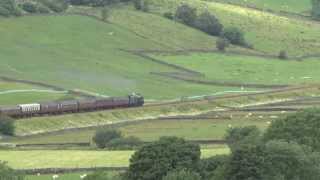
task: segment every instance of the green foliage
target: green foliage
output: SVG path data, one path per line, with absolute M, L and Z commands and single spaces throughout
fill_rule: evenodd
M 312 2 L 312 9 L 311 13 L 313 18 L 319 20 L 320 20 L 320 0 L 311 0 Z
M 166 18 L 172 20 L 174 19 L 174 14 L 171 12 L 166 12 L 162 15 Z
M 216 48 L 220 51 L 225 51 L 226 48 L 229 47 L 230 44 L 228 40 L 224 38 L 219 38 L 216 42 Z
M 192 171 L 197 169 L 199 165 L 200 161 L 200 146 L 192 144 L 187 142 L 183 139 L 174 137 L 163 137 L 157 141 L 144 146 L 139 150 L 135 152 L 130 161 L 129 169 L 127 173 L 127 178 L 131 180 L 161 180 L 168 172 L 179 169 L 184 169 L 187 171 Z
M 0 3 L 0 15 L 3 16 L 7 17 L 12 16 L 21 16 L 21 12 L 19 8 L 18 8 L 16 3 L 15 0 L 1 0 Z
M 23 175 L 18 173 L 11 168 L 7 166 L 5 162 L 0 161 L 0 179 L 3 180 L 24 180 L 24 176 Z
M 176 11 L 175 16 L 176 19 L 185 24 L 190 26 L 194 26 L 197 18 L 197 10 L 191 6 L 187 4 L 183 4 L 179 6 Z
M 105 129 L 101 129 L 97 130 L 93 138 L 93 140 L 99 149 L 100 148 L 105 148 L 110 141 L 114 139 L 121 138 L 121 132 L 114 129 L 110 129 L 109 128 Z
M 252 144 L 257 144 L 260 142 L 261 138 L 261 133 L 259 129 L 255 126 L 247 126 L 249 127 L 237 128 L 232 128 L 227 131 L 226 140 L 228 145 L 232 151 L 234 151 L 238 148 L 241 148 L 241 146 L 244 146 Z
M 32 13 L 37 13 L 38 12 L 37 7 L 38 6 L 34 3 L 30 2 L 26 2 L 22 4 L 22 9 L 27 12 Z
M 245 46 L 246 44 L 244 36 L 244 33 L 239 29 L 235 27 L 229 27 L 225 29 L 223 33 L 223 37 L 229 40 L 230 43 L 233 44 L 238 45 Z
M 280 120 L 280 119 L 273 122 L 264 135 L 264 141 L 276 140 L 293 141 L 297 142 L 299 144 L 310 146 L 313 150 L 320 151 L 320 135 L 319 131 L 320 127 L 320 109 L 308 109 L 286 117 Z
M 11 118 L 6 116 L 0 115 L 0 133 L 4 134 L 5 135 L 14 135 L 14 131 L 15 129 L 14 124 L 14 120 Z
M 43 0 L 40 2 L 51 10 L 57 13 L 66 11 L 68 9 L 69 5 L 67 2 L 68 1 L 62 0 Z
M 162 180 L 201 180 L 201 178 L 199 174 L 195 172 L 191 171 L 187 171 L 183 169 L 181 170 L 173 171 L 168 173 Z
M 220 173 L 220 172 L 228 161 L 229 157 L 228 155 L 219 155 L 210 158 L 201 160 L 201 163 L 199 169 L 200 174 L 203 180 L 208 180 L 218 176 Z
M 110 140 L 107 144 L 108 147 L 112 149 L 125 149 L 125 150 L 129 149 L 133 149 L 137 147 L 138 147 L 144 143 L 138 138 L 134 137 L 123 137 L 121 138 L 117 138 Z
M 102 171 L 97 171 L 93 173 L 86 176 L 83 180 L 120 180 L 120 177 L 115 176 L 111 175 L 110 174 L 110 173 Z
M 133 3 L 136 10 L 140 10 L 146 12 L 150 11 L 149 10 L 149 2 L 146 0 L 133 0 Z
M 196 18 L 195 27 L 196 27 L 204 32 L 205 32 L 211 35 L 216 36 L 220 35 L 222 31 L 223 27 L 223 26 L 217 18 L 212 14 L 208 11 L 204 11 L 206 12 L 201 13 L 197 19 Z
M 315 153 L 307 148 L 295 143 L 291 143 L 280 141 L 269 141 L 264 147 L 264 155 L 263 180 L 270 180 L 305 180 L 305 179 L 312 180 L 316 180 L 320 179 L 320 173 L 319 168 L 320 158 L 319 153 Z

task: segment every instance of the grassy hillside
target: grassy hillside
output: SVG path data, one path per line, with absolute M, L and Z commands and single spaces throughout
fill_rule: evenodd
M 303 61 L 287 60 L 283 60 L 268 58 L 250 56 L 234 55 L 211 53 L 188 53 L 190 54 L 170 55 L 153 55 L 154 57 L 169 63 L 174 64 L 203 73 L 206 76 L 205 79 L 210 80 L 233 82 L 251 83 L 272 84 L 291 84 L 314 83 L 320 83 L 320 75 L 318 70 L 320 67 L 320 57 L 316 58 L 304 59 Z
M 237 5 L 246 6 L 262 9 L 272 10 L 278 12 L 280 11 L 297 13 L 302 14 L 304 14 L 311 10 L 311 0 L 262 0 L 208 0 L 211 1 L 215 1 L 219 2 L 237 4 Z
M 221 3 L 211 2 L 207 2 L 199 0 L 151 0 L 154 5 L 163 7 L 161 8 L 156 8 L 155 12 L 159 12 L 174 11 L 179 4 L 183 3 L 187 3 L 195 7 L 202 11 L 206 9 L 210 11 L 218 17 L 225 26 L 235 26 L 241 29 L 246 34 L 246 38 L 257 50 L 273 54 L 278 54 L 280 50 L 287 50 L 291 56 L 295 56 L 320 53 L 320 31 L 319 33 L 320 24 L 318 23 L 300 20 L 298 19 L 279 16 L 269 13 L 238 6 Z
M 0 159 L 8 162 L 8 165 L 16 169 L 49 168 L 66 168 L 97 167 L 124 167 L 128 166 L 130 157 L 135 152 L 131 151 L 111 151 L 73 150 L 42 150 L 24 151 L 0 151 Z M 202 158 L 207 158 L 216 155 L 221 154 L 225 154 L 229 153 L 229 149 L 225 147 L 213 149 L 202 149 Z
M 214 44 L 214 39 L 198 31 L 184 27 L 190 30 L 185 30 L 185 35 L 192 34 L 193 43 L 186 43 L 184 36 L 177 37 L 173 35 L 171 39 L 175 39 L 176 44 L 171 46 L 170 43 L 163 45 L 156 42 L 158 40 L 150 40 L 122 27 L 118 25 L 105 23 L 89 17 L 79 16 L 32 16 L 13 19 L 0 19 L 2 39 L 0 43 L 0 57 L 2 60 L 0 67 L 0 75 L 4 75 L 16 78 L 32 80 L 62 87 L 66 89 L 76 89 L 84 91 L 95 92 L 106 95 L 125 95 L 132 92 L 138 92 L 142 93 L 149 99 L 173 98 L 183 96 L 205 94 L 220 91 L 229 90 L 230 88 L 224 88 L 191 84 L 162 78 L 155 75 L 151 75 L 150 72 L 169 72 L 176 71 L 176 69 L 150 61 L 118 49 L 168 49 L 168 46 L 172 49 L 186 45 L 187 48 L 191 48 L 191 46 L 200 47 L 196 44 L 203 44 L 204 48 L 210 43 Z M 174 29 L 175 23 L 165 20 L 162 23 L 162 27 Z M 170 39 L 170 33 L 166 33 L 165 38 Z M 168 89 L 167 87 L 173 84 L 176 85 Z M 182 27 L 181 24 L 176 27 Z

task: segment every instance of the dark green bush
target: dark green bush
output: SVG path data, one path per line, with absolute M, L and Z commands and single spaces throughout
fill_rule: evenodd
M 68 4 L 65 0 L 41 0 L 42 4 L 49 8 L 51 10 L 58 13 L 61 12 L 63 12 L 67 10 L 69 5 Z
M 181 170 L 175 170 L 168 173 L 162 180 L 201 180 L 201 178 L 199 174 L 195 172 L 191 171 L 188 171 L 183 169 Z
M 1 115 L 0 118 L 0 133 L 6 135 L 14 135 L 14 131 L 15 129 L 14 124 L 14 120 L 12 118 L 5 116 Z
M 202 13 L 201 13 L 198 18 L 197 18 L 195 23 L 195 27 L 201 30 L 202 31 L 214 36 L 218 36 L 221 34 L 223 27 L 223 26 L 220 22 L 214 15 L 207 11 Z
M 167 12 L 163 14 L 164 17 L 168 19 L 173 20 L 174 18 L 174 16 L 172 12 Z
M 181 4 L 177 9 L 175 14 L 175 18 L 181 22 L 189 26 L 194 26 L 197 16 L 197 10 L 191 6 L 187 4 Z
M 279 52 L 278 58 L 280 59 L 284 59 L 282 60 L 288 59 L 288 55 L 286 51 L 282 50 Z
M 5 162 L 0 161 L 0 180 L 24 180 L 24 175 L 20 173 L 17 172 L 13 169 L 8 166 L 7 165 Z
M 39 3 L 38 5 L 37 3 L 37 9 L 39 13 L 44 13 L 42 14 L 50 13 L 50 9 L 44 5 Z
M 28 2 L 26 2 L 22 4 L 22 9 L 27 12 L 32 13 L 37 13 L 38 11 L 37 5 L 34 3 Z
M 93 140 L 99 149 L 100 148 L 106 148 L 108 143 L 112 140 L 115 139 L 121 138 L 122 136 L 120 131 L 113 129 L 108 128 L 106 129 L 101 129 L 97 130 L 93 138 Z
M 0 16 L 8 17 L 12 14 L 11 13 L 8 9 L 1 7 L 0 8 Z
M 230 28 L 226 28 L 223 33 L 223 37 L 226 39 L 232 44 L 243 46 L 247 46 L 247 44 L 244 37 L 244 33 L 239 29 L 235 27 L 228 27 Z
M 319 20 L 320 20 L 320 0 L 312 0 L 312 7 L 311 14 L 314 19 Z

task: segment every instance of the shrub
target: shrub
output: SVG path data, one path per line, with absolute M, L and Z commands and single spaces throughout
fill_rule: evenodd
M 216 42 L 216 48 L 220 51 L 225 51 L 225 50 L 229 45 L 229 41 L 228 40 L 223 38 L 219 38 Z
M 176 170 L 168 173 L 162 180 L 201 180 L 201 178 L 199 174 L 195 172 L 189 171 L 182 169 L 184 170 Z
M 110 10 L 106 7 L 104 7 L 101 11 L 101 16 L 103 21 L 107 21 L 107 19 L 108 19 L 110 14 Z
M 288 56 L 286 51 L 282 50 L 279 52 L 278 58 L 281 59 L 288 59 Z
M 226 28 L 223 33 L 223 37 L 225 38 L 232 44 L 244 46 L 246 46 L 245 38 L 244 37 L 244 33 L 239 29 L 235 27 L 228 27 L 230 28 Z
M 197 16 L 197 12 L 196 8 L 194 8 L 187 4 L 181 4 L 177 9 L 175 15 L 176 19 L 185 24 L 190 26 L 194 26 Z
M 15 129 L 14 124 L 14 120 L 12 118 L 5 116 L 1 115 L 0 118 L 0 133 L 4 134 L 5 135 L 14 135 L 14 131 Z
M 0 179 L 3 180 L 24 180 L 24 176 L 22 174 L 18 173 L 14 170 L 11 168 L 7 166 L 5 162 L 0 161 Z
M 222 25 L 216 17 L 212 14 L 207 11 L 199 15 L 196 21 L 196 27 L 204 32 L 205 32 L 211 35 L 216 36 L 220 35 L 222 31 L 223 27 Z
M 37 5 L 34 3 L 28 2 L 26 2 L 22 4 L 22 9 L 27 12 L 32 13 L 37 13 L 38 11 Z
M 174 16 L 172 12 L 167 12 L 163 14 L 164 17 L 168 19 L 173 20 L 174 18 Z
M 42 4 L 46 6 L 51 10 L 58 13 L 58 12 L 62 12 L 68 9 L 68 3 L 64 0 L 42 0 L 42 2 L 41 0 Z
M 140 10 L 146 12 L 150 11 L 149 10 L 149 2 L 145 0 L 133 0 L 134 6 L 136 10 Z
M 5 8 L 1 7 L 0 8 L 0 16 L 9 17 L 11 15 L 10 11 Z
M 229 156 L 227 155 L 219 155 L 206 159 L 201 160 L 200 168 L 199 168 L 202 179 L 207 180 L 212 179 L 212 178 L 217 176 L 217 173 L 218 175 L 220 170 L 221 172 L 222 167 L 228 162 L 229 158 Z
M 97 130 L 93 138 L 93 140 L 99 149 L 100 148 L 105 148 L 110 141 L 114 139 L 121 138 L 121 132 L 114 129 L 109 129 L 110 128 L 106 129 L 101 129 Z
M 244 127 L 232 128 L 227 131 L 226 140 L 228 145 L 232 151 L 233 151 L 238 148 L 241 148 L 242 145 L 254 144 L 258 144 L 260 142 L 261 138 L 261 133 L 259 129 L 255 126 L 246 126 L 248 127 Z
M 133 180 L 161 180 L 169 172 L 178 169 L 185 169 L 188 171 L 192 171 L 198 168 L 200 161 L 200 146 L 187 142 L 183 139 L 174 137 L 163 137 L 159 140 L 144 146 L 134 153 L 130 160 L 130 165 L 126 175 L 128 179 Z
M 133 137 L 122 137 L 124 138 L 120 138 L 112 139 L 112 140 L 108 142 L 107 146 L 113 149 L 132 149 L 139 146 L 143 144 L 143 143 L 139 138 Z
M 44 13 L 42 14 L 50 13 L 50 9 L 42 4 L 38 3 L 40 4 L 37 4 L 37 9 L 39 13 Z
M 97 171 L 93 173 L 86 176 L 83 180 L 120 180 L 120 177 L 114 176 L 110 174 L 107 172 L 99 171 Z

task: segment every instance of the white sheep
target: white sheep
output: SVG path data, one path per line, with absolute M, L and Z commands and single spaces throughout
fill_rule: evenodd
M 54 180 L 59 178 L 59 175 L 56 174 L 52 176 L 52 179 Z
M 80 175 L 80 179 L 85 179 L 83 178 L 87 177 L 87 174 L 82 174 L 84 175 Z

